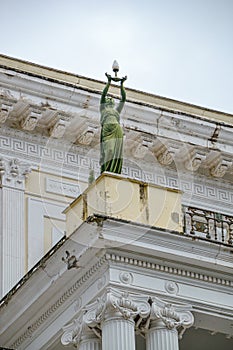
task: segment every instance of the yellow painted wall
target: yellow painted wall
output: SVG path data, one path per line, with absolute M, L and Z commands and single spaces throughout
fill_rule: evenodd
M 36 236 L 41 233 L 41 228 L 35 227 L 35 239 L 43 239 L 44 243 L 44 250 L 43 255 L 47 253 L 51 249 L 53 245 L 52 239 L 53 231 L 57 230 L 65 233 L 66 227 L 64 216 L 62 213 L 63 209 L 72 202 L 74 198 L 73 196 L 66 195 L 63 193 L 56 193 L 46 190 L 46 181 L 49 179 L 59 184 L 61 183 L 66 184 L 75 185 L 80 187 L 82 193 L 87 186 L 86 182 L 82 182 L 66 177 L 60 177 L 50 173 L 37 170 L 32 170 L 28 175 L 26 180 L 25 197 L 25 243 L 26 258 L 25 261 L 25 272 L 29 271 L 28 270 L 28 251 L 29 247 L 28 240 L 28 232 L 29 221 L 34 219 L 29 217 L 29 200 L 33 200 L 37 201 L 42 204 L 45 209 L 45 213 L 41 219 L 42 225 L 43 226 L 42 233 L 43 237 Z M 61 210 L 61 217 L 57 216 L 55 218 L 50 216 L 46 211 L 46 205 L 53 207 L 60 206 L 64 208 Z M 39 211 L 37 215 L 41 215 L 41 211 Z
M 182 231 L 182 224 L 181 191 L 171 189 L 157 186 L 130 179 L 120 175 L 104 173 L 90 186 L 69 206 L 65 210 L 67 222 L 67 235 L 69 235 L 89 216 L 95 214 L 101 214 L 119 219 L 128 220 L 134 222 L 162 228 L 170 230 Z

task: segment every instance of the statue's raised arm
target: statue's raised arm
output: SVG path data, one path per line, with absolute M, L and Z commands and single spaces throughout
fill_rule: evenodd
M 117 108 L 117 110 L 119 113 L 120 114 L 124 106 L 124 104 L 126 100 L 126 93 L 123 85 L 124 81 L 128 78 L 126 76 L 122 78 L 121 81 L 121 100 Z
M 101 123 L 100 150 L 100 157 L 101 173 L 105 171 L 116 173 L 120 174 L 121 173 L 123 158 L 122 159 L 123 151 L 123 133 L 122 129 L 120 125 L 120 112 L 122 111 L 124 104 L 126 100 L 126 93 L 123 84 L 127 77 L 122 78 L 118 78 L 116 73 L 119 69 L 119 65 L 117 70 L 115 68 L 115 77 L 111 77 L 108 73 L 105 74 L 108 80 L 108 81 L 102 92 L 100 103 Z M 121 90 L 121 99 L 119 105 L 115 109 L 115 103 L 113 97 L 106 97 L 112 80 L 116 82 L 120 82 Z
M 101 97 L 100 104 L 100 112 L 103 109 L 106 101 L 106 97 L 110 86 L 112 77 L 107 73 L 105 73 L 106 77 L 107 77 L 108 81 L 104 89 L 103 90 Z

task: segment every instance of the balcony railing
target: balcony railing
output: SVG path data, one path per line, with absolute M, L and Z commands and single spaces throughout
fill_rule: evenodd
M 192 235 L 195 237 L 202 238 L 219 243 L 230 245 L 233 245 L 233 217 L 215 212 L 210 211 L 192 207 L 183 207 L 184 213 L 184 233 Z

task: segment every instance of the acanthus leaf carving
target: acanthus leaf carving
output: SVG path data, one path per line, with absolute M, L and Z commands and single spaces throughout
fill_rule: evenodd
M 63 334 L 61 338 L 61 341 L 62 345 L 69 345 L 71 344 L 75 346 L 76 347 L 79 345 L 84 327 L 83 319 L 83 315 L 82 315 L 77 319 L 76 319 L 72 322 L 63 328 L 64 333 Z
M 130 296 L 128 292 L 122 292 L 111 288 L 100 298 L 99 298 L 93 303 L 87 306 L 85 316 L 84 314 L 84 319 L 86 323 L 89 327 L 95 327 L 99 325 L 106 317 L 111 317 L 111 315 L 117 315 L 125 319 L 129 319 L 134 318 L 139 315 L 141 319 L 147 317 L 149 314 L 149 305 L 146 300 L 142 298 L 134 297 Z
M 131 318 L 136 320 L 135 328 L 144 335 L 150 327 L 163 327 L 169 330 L 177 329 L 180 337 L 181 337 L 185 330 L 193 325 L 194 319 L 192 313 L 189 311 L 193 308 L 189 305 L 181 305 L 168 303 L 156 297 L 147 299 L 149 298 L 146 296 L 141 296 L 131 295 L 127 292 L 117 290 L 109 287 L 108 290 L 99 298 L 98 298 L 92 303 L 86 306 L 80 317 L 63 328 L 64 332 L 61 339 L 62 344 L 65 345 L 72 344 L 78 347 L 81 340 L 88 332 L 100 338 L 101 336 L 101 332 L 102 322 L 112 318 L 121 317 L 127 320 Z
M 154 151 L 155 154 L 159 163 L 164 166 L 170 165 L 173 161 L 176 153 L 177 151 L 177 147 L 175 147 L 163 144 L 163 143 L 158 142 L 158 143 L 155 150 Z M 158 146 L 159 144 L 159 148 Z
M 170 330 L 173 329 L 179 329 L 179 337 L 181 338 L 186 329 L 192 326 L 194 321 L 194 317 L 190 311 L 193 307 L 190 305 L 179 305 L 175 304 L 167 303 L 160 299 L 156 297 L 150 300 L 151 306 L 150 321 L 157 321 L 159 325 L 164 324 L 165 327 Z

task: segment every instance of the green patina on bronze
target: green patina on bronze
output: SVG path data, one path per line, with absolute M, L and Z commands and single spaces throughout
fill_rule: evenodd
M 100 157 L 101 173 L 105 171 L 120 174 L 121 172 L 123 160 L 123 133 L 122 128 L 120 125 L 120 114 L 123 108 L 126 98 L 126 93 L 123 84 L 127 77 L 121 78 L 112 78 L 110 74 L 106 74 L 108 81 L 102 93 L 100 104 L 101 122 L 100 150 Z M 120 81 L 121 98 L 120 102 L 115 109 L 115 101 L 110 97 L 106 97 L 112 80 L 118 82 Z

